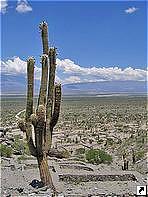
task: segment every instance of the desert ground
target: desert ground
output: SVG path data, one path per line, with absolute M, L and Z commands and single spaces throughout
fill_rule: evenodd
M 62 98 L 62 105 L 59 120 L 54 130 L 52 148 L 61 153 L 56 156 L 49 156 L 49 169 L 53 179 L 54 184 L 60 196 L 72 197 L 103 196 L 136 196 L 136 185 L 146 185 L 147 169 L 146 157 L 147 147 L 147 135 L 146 121 L 147 117 L 146 108 L 147 101 L 145 96 L 135 95 L 116 95 L 104 96 L 97 95 L 89 97 L 77 97 L 67 96 Z M 52 190 L 46 187 L 40 188 L 38 184 L 33 188 L 30 183 L 34 180 L 40 180 L 36 158 L 31 156 L 25 139 L 25 134 L 21 132 L 17 125 L 17 119 L 24 116 L 24 112 L 26 101 L 25 96 L 21 95 L 9 95 L 1 97 L 1 129 L 0 133 L 1 147 L 1 197 L 16 196 L 52 196 Z M 36 103 L 36 99 L 33 101 Z

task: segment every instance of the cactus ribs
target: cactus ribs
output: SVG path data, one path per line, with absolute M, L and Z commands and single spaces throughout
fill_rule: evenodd
M 34 81 L 34 67 L 35 61 L 33 57 L 30 57 L 27 62 L 27 100 L 26 109 L 25 120 L 20 120 L 18 124 L 21 130 L 26 133 L 26 137 L 29 148 L 31 155 L 37 158 L 40 175 L 41 180 L 44 186 L 49 186 L 55 190 L 49 170 L 47 157 L 50 150 L 51 149 L 53 128 L 56 124 L 58 120 L 60 110 L 61 96 L 61 84 L 55 84 L 56 57 L 56 48 L 48 48 L 48 27 L 47 23 L 43 22 L 40 25 L 42 39 L 43 49 L 43 54 L 41 58 L 42 68 L 42 74 L 41 79 L 40 90 L 38 100 L 37 108 L 35 113 L 33 113 L 33 103 Z M 33 142 L 33 138 L 32 136 L 34 132 L 35 138 L 35 143 Z

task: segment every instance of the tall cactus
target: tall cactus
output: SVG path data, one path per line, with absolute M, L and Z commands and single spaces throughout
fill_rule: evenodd
M 34 66 L 35 62 L 34 58 L 30 57 L 27 62 L 27 96 L 26 113 L 25 120 L 19 120 L 19 126 L 22 131 L 26 133 L 26 137 L 29 148 L 31 154 L 37 158 L 40 175 L 41 180 L 44 185 L 48 185 L 55 190 L 49 170 L 48 165 L 47 157 L 51 147 L 52 141 L 52 137 L 53 129 L 56 124 L 58 120 L 60 110 L 61 96 L 61 84 L 55 84 L 56 57 L 56 48 L 48 48 L 48 27 L 47 23 L 43 22 L 40 25 L 42 38 L 43 50 L 43 54 L 41 58 L 42 68 L 42 73 L 41 80 L 40 89 L 37 106 L 35 113 L 33 113 L 33 102 L 34 80 Z M 32 136 L 34 132 L 35 138 L 35 144 Z

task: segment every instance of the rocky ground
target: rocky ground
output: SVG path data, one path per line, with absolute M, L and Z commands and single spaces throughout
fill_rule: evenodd
M 136 185 L 146 185 L 146 177 L 138 172 L 131 169 L 127 171 L 122 171 L 122 164 L 116 162 L 116 158 L 111 165 L 106 164 L 102 164 L 96 165 L 85 163 L 87 162 L 76 161 L 74 155 L 69 158 L 65 159 L 49 158 L 49 170 L 52 175 L 54 184 L 60 196 L 78 196 L 76 197 L 83 196 L 132 196 L 136 195 Z M 35 188 L 30 185 L 33 180 L 40 180 L 39 173 L 37 166 L 37 162 L 34 157 L 25 155 L 25 159 L 19 159 L 22 153 L 14 152 L 11 157 L 12 158 L 1 157 L 1 197 L 16 196 L 54 196 L 52 191 L 48 188 L 39 188 L 38 183 Z M 3 137 L 1 133 L 1 143 L 11 147 L 13 136 L 18 135 L 19 129 L 14 128 Z M 21 132 L 21 138 L 23 138 L 23 134 Z
M 71 197 L 87 197 L 92 196 L 96 197 L 109 196 L 115 197 L 116 196 L 123 197 L 136 196 L 136 185 L 140 186 L 146 185 L 147 169 L 147 159 L 146 155 L 147 149 L 147 132 L 146 119 L 147 115 L 146 110 L 146 99 L 141 97 L 123 98 L 105 98 L 101 99 L 95 98 L 73 98 L 67 99 L 62 103 L 60 117 L 53 134 L 53 150 L 60 151 L 60 155 L 50 155 L 49 160 L 49 169 L 53 179 L 54 184 L 60 196 Z M 34 196 L 54 196 L 52 190 L 46 187 L 40 187 L 40 178 L 36 159 L 30 155 L 24 134 L 17 128 L 17 119 L 24 116 L 23 110 L 25 107 L 25 98 L 7 98 L 2 103 L 3 108 L 2 113 L 2 126 L 6 128 L 0 128 L 1 156 L 1 197 Z M 104 151 L 112 157 L 112 162 L 108 163 L 96 163 L 89 161 L 86 157 L 86 153 L 90 150 L 96 150 Z M 123 166 L 123 155 L 129 163 L 128 170 L 122 170 Z M 133 163 L 133 154 L 136 160 Z
M 93 165 L 89 165 L 85 163 L 79 163 L 74 161 L 55 159 L 51 158 L 49 161 L 50 171 L 52 175 L 54 184 L 55 184 L 57 191 L 59 191 L 60 196 L 91 196 L 95 195 L 99 196 L 112 195 L 123 196 L 123 194 L 126 196 L 134 196 L 136 193 L 136 185 L 145 185 L 146 181 L 142 175 L 134 171 L 122 171 L 117 169 L 113 166 L 100 165 L 98 170 L 98 166 Z M 52 191 L 46 188 L 38 189 L 33 188 L 30 184 L 32 180 L 39 180 L 39 173 L 36 160 L 32 159 L 31 158 L 18 164 L 17 158 L 13 158 L 9 159 L 2 158 L 1 176 L 2 190 L 2 196 L 36 196 L 52 196 Z

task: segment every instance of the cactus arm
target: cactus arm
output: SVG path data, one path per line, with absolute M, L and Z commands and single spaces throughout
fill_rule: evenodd
M 46 127 L 45 144 L 45 150 L 47 153 L 50 148 L 51 146 L 51 136 L 50 123 L 52 115 L 53 105 L 53 101 L 54 85 L 55 77 L 56 61 L 56 49 L 54 48 L 50 48 L 49 52 L 50 68 L 49 76 L 48 89 L 47 101 L 46 108 Z
M 30 117 L 33 112 L 33 99 L 34 83 L 34 67 L 35 61 L 33 57 L 30 57 L 27 62 L 27 85 L 28 83 L 27 88 L 27 98 L 26 113 L 26 122 L 29 121 Z
M 19 119 L 18 123 L 18 127 L 19 127 L 21 131 L 26 132 L 26 130 L 25 121 L 23 119 Z
M 48 56 L 48 49 L 49 51 L 48 42 L 48 27 L 47 23 L 43 21 L 42 24 L 41 22 L 39 27 L 41 30 L 42 41 L 43 47 L 43 54 L 47 54 Z
M 35 128 L 36 128 L 37 122 L 37 118 L 36 114 L 32 114 L 30 117 L 31 122 L 34 127 Z
M 57 84 L 56 86 L 55 84 L 55 97 L 54 106 L 54 110 L 52 116 L 50 126 L 52 132 L 55 125 L 56 125 L 59 117 L 60 108 L 61 100 L 61 84 Z
M 27 136 L 27 133 L 26 135 L 27 139 L 28 139 L 27 142 L 29 149 L 30 152 L 32 156 L 36 157 L 37 155 L 37 151 L 34 145 L 34 143 L 32 138 L 28 138 Z
M 53 103 L 54 87 L 55 76 L 56 62 L 56 49 L 54 48 L 50 48 L 49 53 L 49 59 L 50 63 L 49 76 L 48 91 L 47 102 L 46 115 L 47 113 L 47 120 L 48 118 L 50 122 L 50 120 L 52 115 Z
M 40 90 L 38 102 L 38 106 L 41 105 L 45 105 L 46 103 L 46 96 L 47 90 L 48 74 L 48 56 L 44 54 L 43 56 L 42 54 L 42 74 L 41 81 Z
M 27 85 L 28 83 L 27 90 L 27 97 L 26 114 L 25 120 L 26 122 L 26 135 L 27 141 L 29 148 L 30 152 L 34 157 L 36 154 L 36 149 L 33 142 L 32 135 L 32 126 L 31 122 L 30 117 L 33 112 L 33 98 L 34 82 L 34 65 L 35 61 L 34 58 L 30 57 L 27 62 Z
M 18 123 L 18 128 L 19 126 L 20 130 L 26 133 L 27 141 L 31 155 L 36 157 L 37 155 L 36 149 L 33 142 L 32 138 L 29 138 L 27 134 L 27 130 L 30 128 L 30 124 L 28 127 L 26 123 L 25 125 L 25 121 L 22 119 L 20 119 Z

